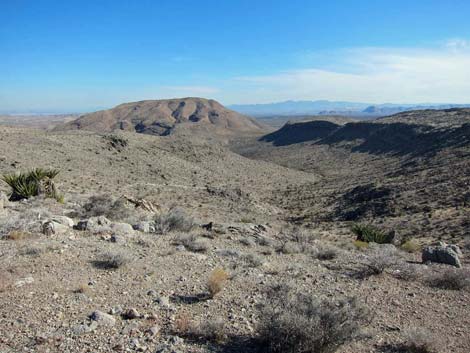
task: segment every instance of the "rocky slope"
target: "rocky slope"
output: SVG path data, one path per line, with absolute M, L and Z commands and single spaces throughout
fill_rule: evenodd
M 133 131 L 141 133 L 160 135 L 169 135 L 177 125 L 184 125 L 188 127 L 200 126 L 213 128 L 217 133 L 258 132 L 263 131 L 263 126 L 253 119 L 230 110 L 215 101 L 201 98 L 182 98 L 180 99 L 158 100 L 149 100 L 122 104 L 112 109 L 100 111 L 84 115 L 71 122 L 56 128 L 56 130 L 85 130 L 99 132 L 109 132 L 117 130 Z

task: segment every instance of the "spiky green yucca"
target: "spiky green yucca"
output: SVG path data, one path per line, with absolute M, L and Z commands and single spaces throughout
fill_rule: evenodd
M 375 227 L 369 224 L 355 224 L 351 229 L 353 233 L 357 236 L 357 240 L 364 242 L 374 242 L 380 244 L 391 243 L 391 236 L 387 234 Z
M 59 174 L 59 171 L 54 169 L 47 169 L 37 168 L 29 172 L 24 172 L 15 174 L 3 175 L 1 179 L 11 187 L 12 191 L 10 198 L 13 201 L 30 198 L 39 194 L 41 181 L 48 179 L 52 180 L 54 178 Z M 46 192 L 46 197 L 56 198 L 57 196 L 54 191 L 54 194 L 47 194 Z

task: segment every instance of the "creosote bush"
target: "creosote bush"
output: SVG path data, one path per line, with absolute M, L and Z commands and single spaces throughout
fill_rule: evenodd
M 165 234 L 171 231 L 175 231 L 188 232 L 192 230 L 194 226 L 194 221 L 192 217 L 188 215 L 183 209 L 177 208 L 173 208 L 166 213 L 162 213 L 156 217 L 155 222 L 155 228 L 157 233 L 161 234 Z
M 17 201 L 41 195 L 44 195 L 45 197 L 54 198 L 58 200 L 62 199 L 62 196 L 57 193 L 53 180 L 59 173 L 59 171 L 54 169 L 47 169 L 37 168 L 31 171 L 14 174 L 9 174 L 3 175 L 2 180 L 10 186 L 12 190 L 10 198 L 11 201 Z
M 223 290 L 225 283 L 229 278 L 229 275 L 224 269 L 220 268 L 215 268 L 217 269 L 213 270 L 208 279 L 207 285 L 209 293 L 209 296 L 212 298 L 217 294 Z
M 358 337 L 362 327 L 370 321 L 370 315 L 368 310 L 354 299 L 349 299 L 334 301 L 323 299 L 307 294 L 295 292 L 287 286 L 282 285 L 274 288 L 268 293 L 266 301 L 261 311 L 260 322 L 257 333 L 261 345 L 270 353 L 318 353 L 335 352 L 341 345 Z
M 392 236 L 380 230 L 376 227 L 372 225 L 368 224 L 354 224 L 351 229 L 353 233 L 357 236 L 357 240 L 369 243 L 374 242 L 380 244 L 391 243 L 392 239 Z

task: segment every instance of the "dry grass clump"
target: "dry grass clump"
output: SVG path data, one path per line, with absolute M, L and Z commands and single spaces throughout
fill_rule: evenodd
M 357 250 L 363 251 L 367 249 L 370 243 L 362 241 L 358 240 L 355 240 L 353 244 Z
M 175 333 L 181 336 L 196 340 L 206 340 L 213 341 L 220 343 L 225 339 L 225 321 L 221 318 L 207 319 L 198 323 L 194 321 L 189 313 L 183 312 L 177 315 L 174 324 L 174 329 Z
M 410 253 L 414 253 L 420 251 L 421 249 L 421 245 L 416 241 L 412 239 L 409 240 L 405 242 L 401 245 L 401 249 L 405 251 Z
M 130 260 L 128 256 L 122 253 L 112 252 L 107 252 L 100 255 L 97 259 L 93 261 L 93 265 L 97 268 L 104 269 L 118 269 L 128 264 Z
M 5 237 L 5 239 L 10 240 L 17 241 L 26 239 L 30 237 L 31 235 L 30 233 L 20 230 L 11 230 Z
M 470 271 L 465 269 L 448 269 L 443 272 L 429 276 L 426 280 L 427 284 L 432 287 L 441 289 L 454 290 L 463 290 L 465 289 L 470 290 Z
M 427 331 L 422 329 L 411 329 L 405 332 L 405 341 L 400 347 L 403 351 L 411 353 L 436 353 L 440 352 L 440 343 L 434 335 Z
M 208 279 L 207 284 L 209 294 L 210 298 L 212 298 L 216 295 L 223 290 L 224 287 L 226 282 L 229 278 L 229 275 L 224 269 L 220 268 L 215 268 L 217 269 L 213 270 Z
M 173 208 L 166 213 L 162 213 L 156 217 L 155 222 L 155 228 L 157 233 L 161 234 L 165 234 L 171 231 L 189 232 L 195 227 L 194 219 L 186 213 L 183 209 L 177 208 Z
M 343 300 L 336 302 L 324 299 L 320 299 L 314 296 L 295 292 L 287 286 L 277 286 L 268 293 L 267 301 L 261 311 L 260 322 L 257 333 L 261 345 L 266 348 L 266 352 L 277 353 L 303 353 L 309 352 L 313 353 L 334 352 L 342 345 L 358 337 L 360 330 L 371 319 L 368 310 L 353 299 Z

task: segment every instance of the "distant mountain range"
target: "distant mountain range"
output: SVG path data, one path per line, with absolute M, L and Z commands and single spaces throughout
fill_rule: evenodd
M 340 115 L 367 118 L 371 118 L 390 115 L 406 111 L 429 109 L 440 109 L 461 108 L 470 107 L 470 104 L 430 104 L 426 103 L 420 104 L 390 104 L 388 103 L 376 105 L 365 103 L 337 101 L 318 100 L 314 101 L 288 101 L 275 103 L 261 104 L 233 105 L 227 107 L 240 113 L 256 117 L 279 116 L 314 115 Z

